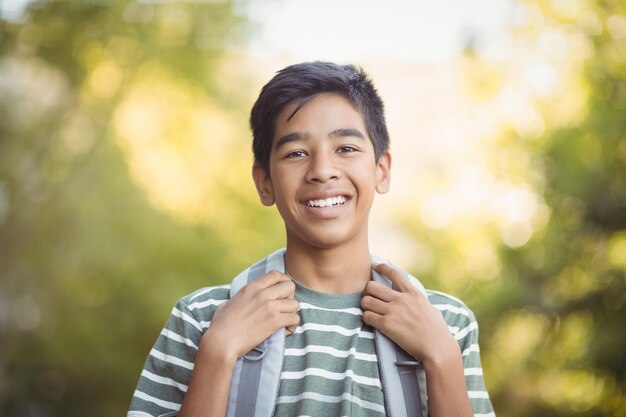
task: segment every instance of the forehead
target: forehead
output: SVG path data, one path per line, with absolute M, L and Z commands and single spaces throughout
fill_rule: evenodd
M 363 134 L 367 134 L 363 116 L 359 110 L 347 99 L 342 95 L 334 93 L 322 93 L 309 98 L 293 102 L 287 105 L 279 114 L 276 121 L 274 136 L 274 140 L 283 134 L 287 133 L 286 130 L 301 129 L 310 129 L 317 130 L 327 128 L 355 128 L 361 130 Z

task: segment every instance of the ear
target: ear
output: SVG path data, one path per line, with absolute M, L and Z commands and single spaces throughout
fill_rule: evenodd
M 383 194 L 388 192 L 390 187 L 390 180 L 391 158 L 391 154 L 387 151 L 380 157 L 377 163 L 376 182 L 376 190 L 379 194 Z
M 274 195 L 273 188 L 269 174 L 259 164 L 255 162 L 252 168 L 252 174 L 253 178 L 258 194 L 263 205 L 268 206 L 272 206 L 274 203 Z

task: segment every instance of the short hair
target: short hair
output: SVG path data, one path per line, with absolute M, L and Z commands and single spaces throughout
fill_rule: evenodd
M 383 102 L 373 84 L 364 71 L 352 65 L 338 65 L 333 63 L 316 61 L 291 65 L 279 71 L 262 89 L 251 111 L 250 121 L 253 137 L 253 150 L 255 162 L 261 166 L 265 171 L 269 173 L 269 161 L 277 119 L 281 112 L 291 103 L 298 103 L 293 115 L 318 94 L 327 93 L 336 93 L 346 98 L 363 117 L 366 129 L 374 148 L 376 162 L 389 149 L 389 136 L 385 122 Z

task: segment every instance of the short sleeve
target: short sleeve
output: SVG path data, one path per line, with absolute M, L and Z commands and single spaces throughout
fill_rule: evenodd
M 495 415 L 488 392 L 486 388 L 483 376 L 478 338 L 479 334 L 478 324 L 471 310 L 459 300 L 446 294 L 428 290 L 428 299 L 442 314 L 448 326 L 450 331 L 457 341 L 461 349 L 464 372 L 468 394 L 475 417 L 495 417 Z
M 199 291 L 178 301 L 172 310 L 169 319 L 159 335 L 146 360 L 135 391 L 133 395 L 127 417 L 133 417 L 175 416 L 180 408 L 189 382 L 202 336 L 208 327 L 217 306 L 228 299 L 229 290 L 219 287 L 214 287 Z

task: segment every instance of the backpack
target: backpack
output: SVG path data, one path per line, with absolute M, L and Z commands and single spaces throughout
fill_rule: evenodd
M 274 412 L 279 386 L 285 343 L 285 329 L 280 329 L 236 362 L 233 374 L 227 408 L 227 417 L 271 417 Z M 384 397 L 386 416 L 391 417 L 424 417 L 428 416 L 425 372 L 421 364 L 379 331 L 375 330 L 375 342 L 379 371 Z M 232 282 L 230 293 L 231 298 L 242 288 L 273 269 L 285 273 L 284 258 L 285 249 L 283 248 L 266 257 L 238 275 Z M 374 280 L 391 288 L 391 282 L 372 269 Z M 406 278 L 421 291 L 425 292 L 423 285 L 414 277 L 402 271 Z M 385 260 L 372 255 L 373 263 L 389 263 Z

